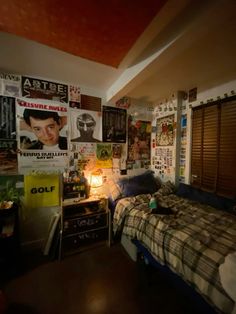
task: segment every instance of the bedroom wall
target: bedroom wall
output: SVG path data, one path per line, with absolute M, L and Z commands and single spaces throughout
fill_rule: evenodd
M 197 87 L 196 99 L 192 101 L 189 98 L 189 91 L 185 91 L 173 93 L 166 98 L 159 101 L 154 105 L 154 110 L 152 124 L 153 127 L 152 138 L 151 166 L 155 173 L 160 176 L 163 181 L 171 180 L 177 184 L 180 182 L 190 184 L 191 179 L 190 174 L 191 158 L 190 160 L 191 150 L 191 118 L 192 108 L 210 102 L 232 96 L 236 94 L 236 80 L 234 80 L 208 89 L 204 89 L 205 86 Z M 174 114 L 173 145 L 157 145 L 157 134 L 159 134 L 158 125 L 158 121 L 166 122 L 164 119 L 169 117 Z
M 23 205 L 20 215 L 21 219 L 21 240 L 23 247 L 28 248 L 28 247 L 39 246 L 43 247 L 49 226 L 52 217 L 60 208 L 57 206 L 43 207 L 29 208 Z M 13 170 L 10 177 L 8 176 L 9 172 L 0 167 L 0 178 L 2 182 L 5 182 L 16 174 L 30 174 L 34 170 L 42 172 L 50 173 L 49 169 L 53 171 L 58 170 L 62 173 L 65 167 L 71 167 L 68 153 L 67 161 L 60 163 L 60 167 L 55 160 L 55 167 L 51 162 L 48 169 L 43 166 L 41 167 L 37 167 L 37 160 L 35 163 L 29 160 L 29 166 L 27 166 L 27 157 L 24 162 L 25 167 L 19 167 L 18 170 Z M 68 106 L 68 104 L 63 104 L 57 101 L 22 97 L 21 93 L 14 94 L 16 90 L 12 81 L 10 83 L 5 80 L 6 77 L 3 73 L 0 77 L 0 95 L 5 96 L 12 96 L 17 99 L 30 103 L 53 105 L 59 105 L 63 108 Z M 127 156 L 127 145 L 122 143 L 123 148 L 122 161 L 115 165 L 113 164 L 111 168 L 107 168 L 103 169 L 103 177 L 107 180 L 109 177 L 120 176 L 120 168 L 128 175 L 132 175 L 139 174 L 145 171 L 147 167 L 135 162 L 133 167 L 127 170 L 126 164 Z M 131 102 L 127 109 L 127 116 L 132 116 L 135 121 L 143 120 L 147 121 L 151 121 L 152 115 L 152 108 L 147 108 L 140 104 L 133 101 L 133 103 Z M 111 103 L 106 104 L 104 94 L 101 90 L 95 90 L 87 86 L 80 86 L 80 93 L 83 94 L 101 98 L 101 104 L 114 107 L 117 105 Z M 40 80 L 45 80 L 60 84 L 78 86 L 78 84 L 74 84 L 70 82 L 52 81 L 48 78 L 43 78 L 36 75 L 31 77 Z M 20 131 L 20 120 L 16 111 L 16 131 Z M 20 138 L 18 133 L 15 140 L 19 150 L 20 148 Z M 24 187 L 24 176 L 17 185 Z M 0 139 L 1 143 L 6 143 L 8 139 Z M 19 81 L 14 85 L 19 87 Z M 13 86 L 11 91 L 9 90 L 9 86 Z M 106 189 L 100 192 L 107 192 Z M 68 129 L 64 135 L 68 134 Z

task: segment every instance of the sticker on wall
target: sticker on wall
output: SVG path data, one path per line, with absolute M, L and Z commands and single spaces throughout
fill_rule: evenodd
M 102 139 L 102 117 L 101 112 L 82 110 L 70 110 L 70 130 L 71 142 L 88 142 L 86 143 L 95 142 L 100 142 Z
M 159 146 L 172 146 L 174 143 L 174 115 L 172 115 L 158 119 L 157 120 L 157 126 L 156 141 L 156 145 Z
M 58 83 L 39 79 L 30 77 L 22 76 L 22 80 L 21 84 L 22 88 L 22 96 L 27 98 L 31 98 L 44 99 L 51 100 L 63 103 L 68 103 L 68 86 L 63 84 Z
M 18 97 L 20 97 L 21 82 L 21 78 L 19 75 L 9 74 L 2 74 L 4 73 L 0 74 L 0 87 L 1 85 L 0 93 L 5 96 Z
M 24 178 L 25 204 L 26 207 L 31 208 L 47 207 L 54 206 L 58 206 L 60 203 L 60 192 L 59 175 L 25 175 Z

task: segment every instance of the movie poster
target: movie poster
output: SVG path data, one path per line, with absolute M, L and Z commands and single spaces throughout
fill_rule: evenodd
M 151 123 L 150 121 L 146 121 L 136 120 L 129 116 L 128 123 L 128 160 L 129 162 L 133 161 L 142 160 L 150 160 L 150 153 L 151 147 L 150 149 L 151 137 Z
M 171 115 L 169 116 L 157 119 L 157 126 L 156 141 L 156 145 L 159 146 L 173 146 L 174 142 L 174 115 Z
M 101 143 L 103 144 L 97 144 L 97 148 L 96 155 L 97 158 L 96 165 L 97 168 L 112 168 L 112 144 L 107 144 Z
M 70 129 L 71 143 L 82 142 L 88 143 L 97 142 L 101 142 L 102 138 L 102 117 L 101 112 L 91 111 L 79 109 L 79 110 L 75 109 L 71 109 L 70 112 Z
M 126 141 L 126 118 L 127 114 L 125 109 L 114 108 L 114 107 L 103 106 L 103 142 L 112 142 L 125 143 Z
M 19 75 L 9 74 L 2 74 L 4 73 L 0 74 L 0 93 L 5 96 L 18 97 L 20 96 L 21 81 L 21 77 Z
M 61 105 L 57 105 L 50 103 L 42 102 L 38 103 L 30 102 L 21 99 L 17 99 L 16 101 L 18 132 L 18 145 L 19 151 L 18 160 L 21 173 L 25 172 L 28 169 L 40 169 L 52 171 L 61 170 L 66 164 L 68 159 L 67 148 L 67 108 Z
M 63 103 L 68 103 L 68 86 L 63 84 L 48 81 L 29 77 L 22 76 L 22 80 L 21 84 L 22 88 L 22 96 L 28 98 L 44 99 L 51 100 Z

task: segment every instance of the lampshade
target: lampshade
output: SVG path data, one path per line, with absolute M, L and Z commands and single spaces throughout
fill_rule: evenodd
M 91 188 L 97 188 L 101 186 L 102 186 L 103 182 L 102 173 L 101 169 L 97 169 L 97 170 L 92 172 L 91 175 L 90 180 L 90 184 Z

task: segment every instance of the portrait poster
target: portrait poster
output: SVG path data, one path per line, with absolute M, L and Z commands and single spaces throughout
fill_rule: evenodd
M 55 174 L 48 175 L 42 174 L 44 175 L 24 175 L 24 189 L 25 193 L 24 198 L 24 205 L 28 208 L 35 208 L 44 207 L 59 206 L 60 202 L 60 182 L 59 180 L 60 176 Z
M 114 108 L 116 107 L 103 106 L 103 142 L 112 142 L 125 143 L 126 141 L 126 116 L 127 118 L 126 110 L 124 109 Z
M 5 96 L 18 97 L 20 97 L 21 85 L 21 78 L 19 75 L 9 74 L 5 74 L 1 73 L 0 76 L 0 93 Z
M 68 87 L 67 85 L 49 81 L 39 79 L 30 77 L 22 76 L 21 86 L 22 92 L 22 97 L 38 99 L 44 99 L 51 100 L 63 103 L 68 103 Z
M 38 103 L 30 102 L 20 99 L 16 99 L 18 147 L 19 151 L 18 158 L 19 169 L 21 173 L 24 173 L 30 169 L 52 170 L 50 171 L 60 170 L 65 166 L 68 159 L 67 148 L 67 107 L 50 103 L 42 102 Z M 29 121 L 27 123 L 27 116 Z
M 136 120 L 131 116 L 129 116 L 128 123 L 128 161 L 145 160 L 150 160 L 150 153 L 151 133 L 151 122 L 149 121 Z
M 15 102 L 15 98 L 9 97 L 0 96 L 0 139 L 16 139 L 16 117 Z
M 174 115 L 171 115 L 169 116 L 157 119 L 157 126 L 156 141 L 156 145 L 159 146 L 173 146 L 174 142 Z
M 17 174 L 18 170 L 17 155 L 17 141 L 15 140 L 5 139 L 0 139 L 0 175 L 5 174 Z
M 71 109 L 70 112 L 70 133 L 71 143 L 82 142 L 88 143 L 93 142 L 101 142 L 102 138 L 102 117 L 101 112 L 93 111 L 89 110 L 75 109 Z
M 112 144 L 100 143 L 97 144 L 96 156 L 97 160 L 96 163 L 96 167 L 99 168 L 112 168 Z

